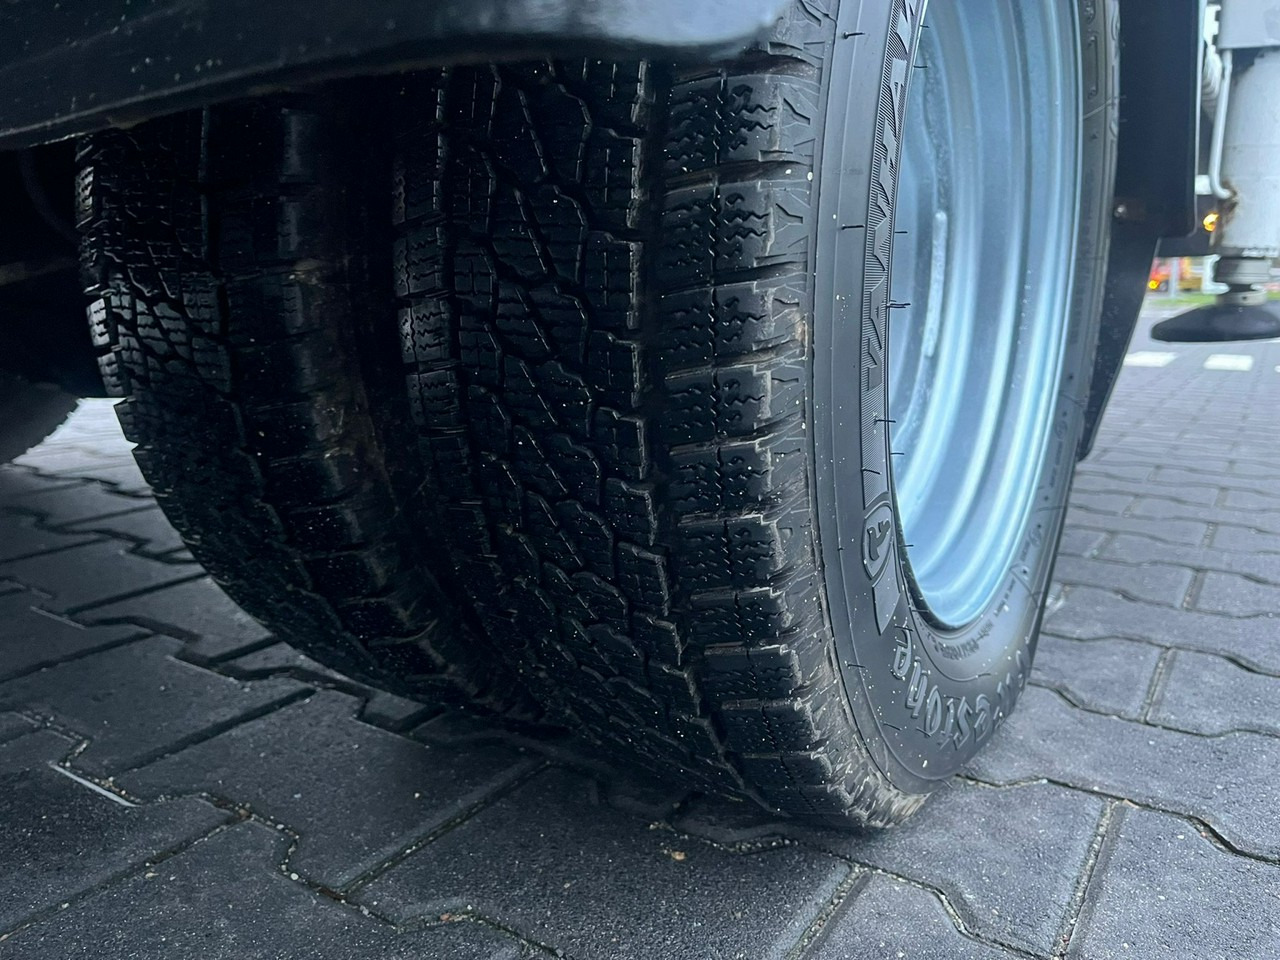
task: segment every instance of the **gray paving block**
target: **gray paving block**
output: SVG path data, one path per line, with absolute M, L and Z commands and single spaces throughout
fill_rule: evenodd
M 1109 533 L 1130 533 L 1148 536 L 1159 541 L 1183 546 L 1201 546 L 1210 532 L 1208 523 L 1200 520 L 1176 519 L 1164 519 L 1154 523 L 1155 518 L 1138 515 L 1139 503 L 1130 516 L 1110 516 L 1072 507 L 1068 512 L 1066 522 L 1069 527 L 1096 530 Z
M 78 480 L 74 478 L 53 478 L 41 475 L 31 470 L 7 464 L 0 464 L 0 504 L 8 505 L 19 502 L 22 498 L 34 494 L 40 494 L 52 490 L 69 490 L 86 485 L 88 481 Z
M 919 816 L 900 828 L 858 835 L 800 832 L 809 843 L 841 856 L 915 880 L 942 891 L 969 928 L 984 939 L 1036 953 L 1051 953 L 1065 919 L 1103 808 L 1102 800 L 1050 784 L 1035 784 L 1009 789 L 994 789 L 961 782 L 936 794 Z
M 365 701 L 359 719 L 393 731 L 402 732 L 417 726 L 439 712 L 439 707 L 412 700 L 371 688 L 327 667 L 284 643 L 277 643 L 230 660 L 220 662 L 218 668 L 222 672 L 239 677 L 254 678 L 277 676 L 289 676 L 326 686 L 334 686 L 363 697 Z
M 1059 635 L 1080 640 L 1119 638 L 1140 640 L 1162 645 L 1231 656 L 1265 671 L 1280 672 L 1280 624 L 1268 617 L 1234 618 L 1140 603 L 1095 588 L 1077 587 L 1069 593 L 1066 605 L 1045 617 L 1045 630 Z
M 44 599 L 23 589 L 0 596 L 0 679 L 8 678 L 97 650 L 101 650 L 142 635 L 144 631 L 132 625 L 105 625 L 88 627 L 39 608 Z
M 129 459 L 116 462 L 109 466 L 96 466 L 86 473 L 97 481 L 109 485 L 120 493 L 140 497 L 152 495 L 152 490 L 131 455 Z
M 1056 579 L 1064 584 L 1089 586 L 1120 593 L 1134 600 L 1180 608 L 1195 575 L 1191 569 L 1167 564 L 1130 565 L 1097 559 L 1086 560 L 1064 555 L 1057 561 L 1054 574 Z
M 1094 495 L 1110 494 L 1141 498 L 1158 497 L 1191 507 L 1212 507 L 1218 504 L 1220 490 L 1215 486 L 1163 487 L 1144 480 L 1137 480 L 1108 473 L 1102 474 L 1082 470 L 1077 474 L 1072 491 Z
M 1235 551 L 1251 555 L 1262 554 L 1280 555 L 1280 532 L 1258 529 L 1254 526 L 1223 525 L 1216 526 L 1209 545 L 1219 550 L 1228 551 Z
M 36 729 L 36 724 L 31 720 L 17 713 L 0 712 L 0 743 L 4 742 L 29 733 Z
M 1013 960 L 1024 955 L 976 941 L 960 932 L 940 901 L 929 891 L 880 875 L 872 875 L 864 886 L 844 903 L 805 953 L 805 960 L 990 960 Z
M 471 922 L 446 923 L 401 932 L 356 909 L 319 895 L 278 870 L 288 839 L 257 823 L 245 822 L 229 828 L 163 862 L 102 889 L 51 918 L 17 933 L 0 950 L 4 956 L 66 960 L 134 960 L 153 957 L 168 960 L 516 960 L 532 955 L 523 945 L 483 924 Z
M 1249 488 L 1242 489 L 1237 486 L 1233 486 L 1225 490 L 1222 507 L 1248 513 L 1259 511 L 1280 512 L 1280 496 L 1272 489 L 1267 489 L 1269 482 L 1267 478 L 1258 477 L 1240 480 L 1236 482 L 1250 484 Z M 1270 484 L 1274 486 L 1274 475 L 1270 480 Z
M 1136 463 L 1129 457 L 1111 458 L 1115 455 L 1108 451 L 1097 452 L 1078 467 L 1079 474 L 1093 477 L 1122 479 L 1137 483 L 1147 483 L 1157 464 Z
M 52 909 L 150 859 L 205 834 L 229 817 L 201 799 L 187 798 L 142 806 L 127 805 L 51 767 L 71 750 L 73 742 L 45 729 L 0 745 L 0 863 L 7 865 L 0 873 L 0 932 L 10 930 L 40 912 Z
M 311 698 L 245 724 L 118 778 L 122 786 L 143 796 L 204 791 L 247 806 L 273 822 L 283 822 L 302 834 L 290 868 L 331 888 L 340 889 L 419 838 L 425 836 L 533 769 L 537 761 L 500 745 L 477 746 L 465 751 L 437 748 L 394 735 L 354 719 L 360 701 L 335 691 L 321 691 Z
M 1280 739 L 1251 733 L 1234 733 L 1219 737 L 1205 737 L 1088 713 L 1069 706 L 1056 694 L 1031 686 L 1023 693 L 1023 702 L 971 767 L 977 778 L 996 783 L 1026 782 L 1043 778 L 1205 820 L 1239 849 L 1264 857 L 1280 857 L 1280 821 L 1273 813 L 1280 808 L 1280 781 L 1274 773 L 1280 766 Z
M 1149 811 L 1119 809 L 1111 843 L 1105 849 L 1069 957 L 1091 960 L 1168 960 L 1175 957 L 1194 957 L 1198 960 L 1235 960 L 1280 957 L 1280 912 L 1275 908 L 1280 889 L 1280 866 L 1232 855 L 1202 835 L 1187 821 Z
M 1066 528 L 1063 533 L 1059 546 L 1059 556 L 1091 557 L 1101 550 L 1109 535 L 1102 531 L 1073 528 Z
M 91 477 L 100 471 L 125 465 L 132 460 L 132 454 L 126 444 L 116 448 L 110 444 L 64 444 L 38 447 L 12 461 L 15 465 L 35 469 L 46 475 L 69 477 Z
M 140 551 L 150 555 L 164 554 L 185 549 L 185 544 L 157 505 L 150 503 L 147 507 L 111 517 L 84 520 L 65 526 L 69 530 L 93 533 L 131 540 L 139 544 Z
M 43 528 L 35 515 L 0 511 L 0 564 L 10 560 L 77 546 L 100 538 L 90 534 L 53 531 Z
M 1272 536 L 1280 536 L 1280 513 L 1267 511 L 1251 511 L 1221 508 L 1188 507 L 1164 499 L 1151 498 L 1138 500 L 1131 512 L 1132 518 L 1144 520 L 1158 520 L 1180 526 L 1203 523 L 1254 529 Z M 1148 524 L 1153 530 L 1158 527 Z
M 105 541 L 4 564 L 0 572 L 48 595 L 47 608 L 63 612 L 73 612 L 108 603 L 115 597 L 159 587 L 198 575 L 199 567 L 183 567 L 154 561 L 129 553 L 129 544 Z
M 1196 609 L 1212 613 L 1219 613 L 1235 617 L 1280 616 L 1280 586 L 1258 583 L 1240 575 L 1210 571 L 1205 576 L 1195 603 Z M 1276 631 L 1280 634 L 1280 623 Z
M 1208 735 L 1250 730 L 1280 736 L 1280 677 L 1259 674 L 1242 668 L 1222 658 L 1178 650 L 1173 656 L 1150 714 L 1150 722 Z
M 129 621 L 187 641 L 184 657 L 201 663 L 233 656 L 263 644 L 270 636 L 268 631 L 240 608 L 208 577 L 181 583 L 135 597 L 97 607 L 77 618 L 89 622 Z M 143 561 L 164 569 L 174 569 L 152 561 Z
M 54 717 L 59 723 L 92 741 L 75 762 L 76 767 L 96 774 L 109 775 L 145 763 L 220 728 L 271 709 L 305 693 L 308 687 L 285 678 L 244 684 L 172 658 L 182 644 L 168 637 L 152 637 L 112 648 L 0 684 L 0 709 L 22 708 Z
M 1128 493 L 1104 492 L 1083 487 L 1078 487 L 1073 490 L 1071 497 L 1072 505 L 1097 513 L 1122 515 L 1134 500 L 1134 496 Z
M 551 769 L 406 859 L 357 893 L 358 901 L 399 921 L 473 909 L 532 939 L 575 957 L 639 960 L 721 957 L 781 958 L 797 943 L 848 874 L 847 864 L 801 846 L 784 846 L 740 855 L 658 828 L 590 801 L 591 781 L 561 769 Z
M 92 482 L 67 489 L 51 489 L 6 502 L 6 510 L 38 515 L 46 526 L 62 528 L 88 520 L 119 515 L 153 506 L 154 502 L 149 499 L 123 495 L 100 483 Z
M 1280 553 L 1242 552 L 1204 547 L 1192 548 L 1174 547 L 1141 536 L 1122 534 L 1111 538 L 1100 553 L 1100 558 L 1130 563 L 1149 563 L 1154 562 L 1175 563 L 1200 570 L 1211 570 L 1239 574 L 1280 586 Z
M 1139 719 L 1161 651 L 1149 644 L 1120 640 L 1076 641 L 1042 632 L 1033 663 L 1032 682 L 1058 690 L 1082 707 L 1134 719 Z

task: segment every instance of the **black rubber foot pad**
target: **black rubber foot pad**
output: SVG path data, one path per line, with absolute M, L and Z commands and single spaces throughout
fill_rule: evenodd
M 1155 325 L 1151 335 L 1156 340 L 1164 342 L 1211 342 L 1257 340 L 1280 338 L 1280 316 L 1263 307 L 1212 304 L 1186 312 Z

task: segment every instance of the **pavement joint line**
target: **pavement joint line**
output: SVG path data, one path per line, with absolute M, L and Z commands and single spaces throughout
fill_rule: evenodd
M 1243 734 L 1280 738 L 1274 731 L 1264 731 L 1249 729 L 1233 729 L 1210 733 L 1185 729 L 1147 720 L 1124 716 L 1107 710 L 1087 705 L 1078 701 L 1072 693 L 1062 685 L 1047 682 L 1033 677 L 1028 683 L 1051 694 L 1055 695 L 1070 707 L 1084 713 L 1108 719 L 1140 725 L 1148 728 L 1206 740 L 1219 740 Z
M 453 816 L 424 834 L 410 840 L 399 850 L 378 863 L 371 866 L 336 891 L 345 898 L 351 896 L 401 863 L 414 853 L 444 836 L 515 791 L 539 774 L 555 765 L 544 759 L 530 764 L 522 769 L 517 766 L 517 772 L 505 781 L 497 785 L 486 795 L 478 799 Z
M 22 562 L 27 560 L 49 556 L 76 548 L 108 542 L 111 538 L 97 533 L 86 533 L 83 539 L 73 542 L 6 558 L 0 562 L 0 568 L 9 564 Z M 45 531 L 58 533 L 62 531 Z
M 1197 568 L 1191 568 L 1193 572 L 1192 580 L 1185 592 L 1179 607 L 1185 611 L 1195 610 L 1203 590 L 1206 578 L 1204 570 Z M 1202 548 L 1208 548 L 1208 544 L 1202 544 Z M 1212 531 L 1209 536 L 1211 540 Z
M 1125 807 L 1145 810 L 1169 816 L 1191 824 L 1204 837 L 1210 840 L 1228 854 L 1273 866 L 1280 866 L 1280 856 L 1271 857 L 1239 848 L 1223 836 L 1220 831 L 1198 814 L 1143 800 L 1139 800 L 1096 787 L 1085 787 L 1051 776 L 1036 776 L 1016 779 L 1001 783 L 981 779 L 970 770 L 957 775 L 957 779 L 964 782 L 995 789 L 1003 789 L 1048 784 L 1081 794 L 1113 801 Z
M 43 661 L 11 673 L 0 674 L 0 684 L 8 683 L 46 670 L 51 669 L 143 640 L 153 638 L 153 634 L 144 633 L 129 635 L 111 640 L 104 641 L 96 646 L 81 649 L 51 661 Z M 82 625 L 74 624 L 82 629 Z
M 1074 643 L 1088 644 L 1119 640 L 1142 644 L 1166 651 L 1183 651 L 1201 656 L 1211 657 L 1225 661 L 1242 670 L 1254 675 L 1272 679 L 1280 679 L 1280 669 L 1274 670 L 1264 668 L 1241 658 L 1221 651 L 1187 646 L 1177 643 L 1160 642 L 1147 637 L 1121 633 L 1089 636 L 1085 637 L 1064 635 L 1045 628 L 1043 634 L 1058 640 Z
M 48 532 L 59 533 L 73 533 L 82 531 L 69 529 L 136 514 L 154 509 L 153 505 L 144 503 L 120 510 L 75 520 L 55 523 L 49 523 L 51 513 L 20 504 L 15 506 L 11 505 L 4 508 L 10 515 L 31 517 L 35 518 L 37 528 Z M 82 532 L 102 532 L 89 529 Z
M 1108 834 L 1111 830 L 1111 823 L 1115 816 L 1117 801 L 1108 799 L 1102 806 L 1102 813 L 1098 814 L 1098 821 L 1093 830 L 1093 840 L 1089 842 L 1089 849 L 1084 856 L 1084 863 L 1076 882 L 1056 939 L 1057 945 L 1053 950 L 1054 960 L 1060 960 L 1067 955 L 1071 947 L 1071 939 L 1079 926 L 1081 914 L 1088 899 L 1089 890 L 1093 885 L 1093 878 L 1097 876 Z
M 1117 829 L 1123 818 L 1123 809 L 1117 800 L 1107 800 L 1100 815 L 1090 847 L 1075 890 L 1069 903 L 1066 917 L 1057 939 L 1058 944 L 1053 953 L 1054 960 L 1064 960 L 1070 950 L 1072 939 L 1090 907 L 1089 893 L 1097 876 L 1105 871 L 1112 847 L 1108 840 L 1114 835 L 1113 827 Z
M 141 597 L 149 594 L 204 578 L 209 575 L 202 569 L 195 573 L 182 577 L 104 598 L 68 607 L 62 612 L 69 616 L 78 616 L 94 609 Z
M 1153 726 L 1164 726 L 1151 723 L 1150 715 L 1152 710 L 1162 697 L 1172 664 L 1176 654 L 1173 649 L 1166 649 L 1160 654 L 1152 674 L 1139 714 L 1139 718 L 1142 723 Z
M 129 766 L 116 771 L 112 778 L 129 773 L 219 736 L 239 726 L 262 718 L 312 696 L 316 690 L 304 687 L 262 704 L 232 718 L 211 725 L 139 756 Z
M 105 890 L 145 872 L 183 853 L 192 847 L 207 840 L 236 825 L 239 821 L 234 819 L 216 825 L 205 833 L 188 839 L 161 850 L 138 863 L 112 874 L 95 886 L 67 896 L 59 903 L 35 912 L 25 920 L 9 929 L 0 929 L 0 945 L 21 931 L 43 922 Z
M 448 920 L 431 920 L 424 916 L 415 918 L 398 925 L 391 921 L 375 914 L 361 905 L 360 910 L 370 916 L 374 916 L 401 932 L 414 930 L 435 929 L 446 927 L 454 923 L 470 923 L 489 928 L 542 954 L 562 960 L 572 960 L 566 952 L 561 949 L 531 938 L 530 936 L 484 913 L 467 908 L 449 912 L 443 915 L 452 918 Z
M 822 934 L 833 918 L 852 905 L 874 876 L 871 872 L 855 866 L 840 883 L 829 898 L 828 902 L 803 932 L 797 941 L 785 954 L 783 960 L 801 960 L 808 949 Z
M 130 808 L 135 808 L 139 805 L 122 796 L 106 789 L 54 761 L 46 761 L 47 766 L 54 771 L 70 779 L 80 785 L 120 805 Z
M 882 876 L 892 881 L 924 891 L 939 901 L 945 913 L 960 936 L 976 943 L 997 947 L 1029 960 L 1042 960 L 1037 955 L 1017 945 L 998 939 L 985 937 L 971 929 L 963 913 L 955 905 L 945 891 L 929 883 L 845 856 L 836 858 L 844 860 L 868 874 Z M 971 906 L 961 898 L 967 911 Z

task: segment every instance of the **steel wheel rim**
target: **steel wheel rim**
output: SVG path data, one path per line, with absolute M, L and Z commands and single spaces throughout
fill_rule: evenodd
M 1058 394 L 1069 325 L 1079 203 L 1081 81 L 1072 3 L 1023 4 L 1008 0 L 962 0 L 933 0 L 928 9 L 909 93 L 895 221 L 890 332 L 889 408 L 893 490 L 906 551 L 906 571 L 919 607 L 940 628 L 958 628 L 974 621 L 998 599 L 1034 509 Z

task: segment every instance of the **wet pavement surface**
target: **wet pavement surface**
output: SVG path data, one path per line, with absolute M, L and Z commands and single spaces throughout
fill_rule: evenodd
M 983 958 L 1268 958 L 1280 956 L 1280 364 L 1280 343 L 1160 346 L 1136 340 L 1094 453 L 1080 468 L 1034 676 L 1019 708 L 978 761 L 903 829 L 864 836 L 811 831 L 736 804 L 687 795 L 579 763 L 558 747 L 533 745 L 489 725 L 360 687 L 279 644 L 205 578 L 154 504 L 105 401 L 88 401 L 52 439 L 0 472 L 0 933 L 0 958 L 521 958 Z

